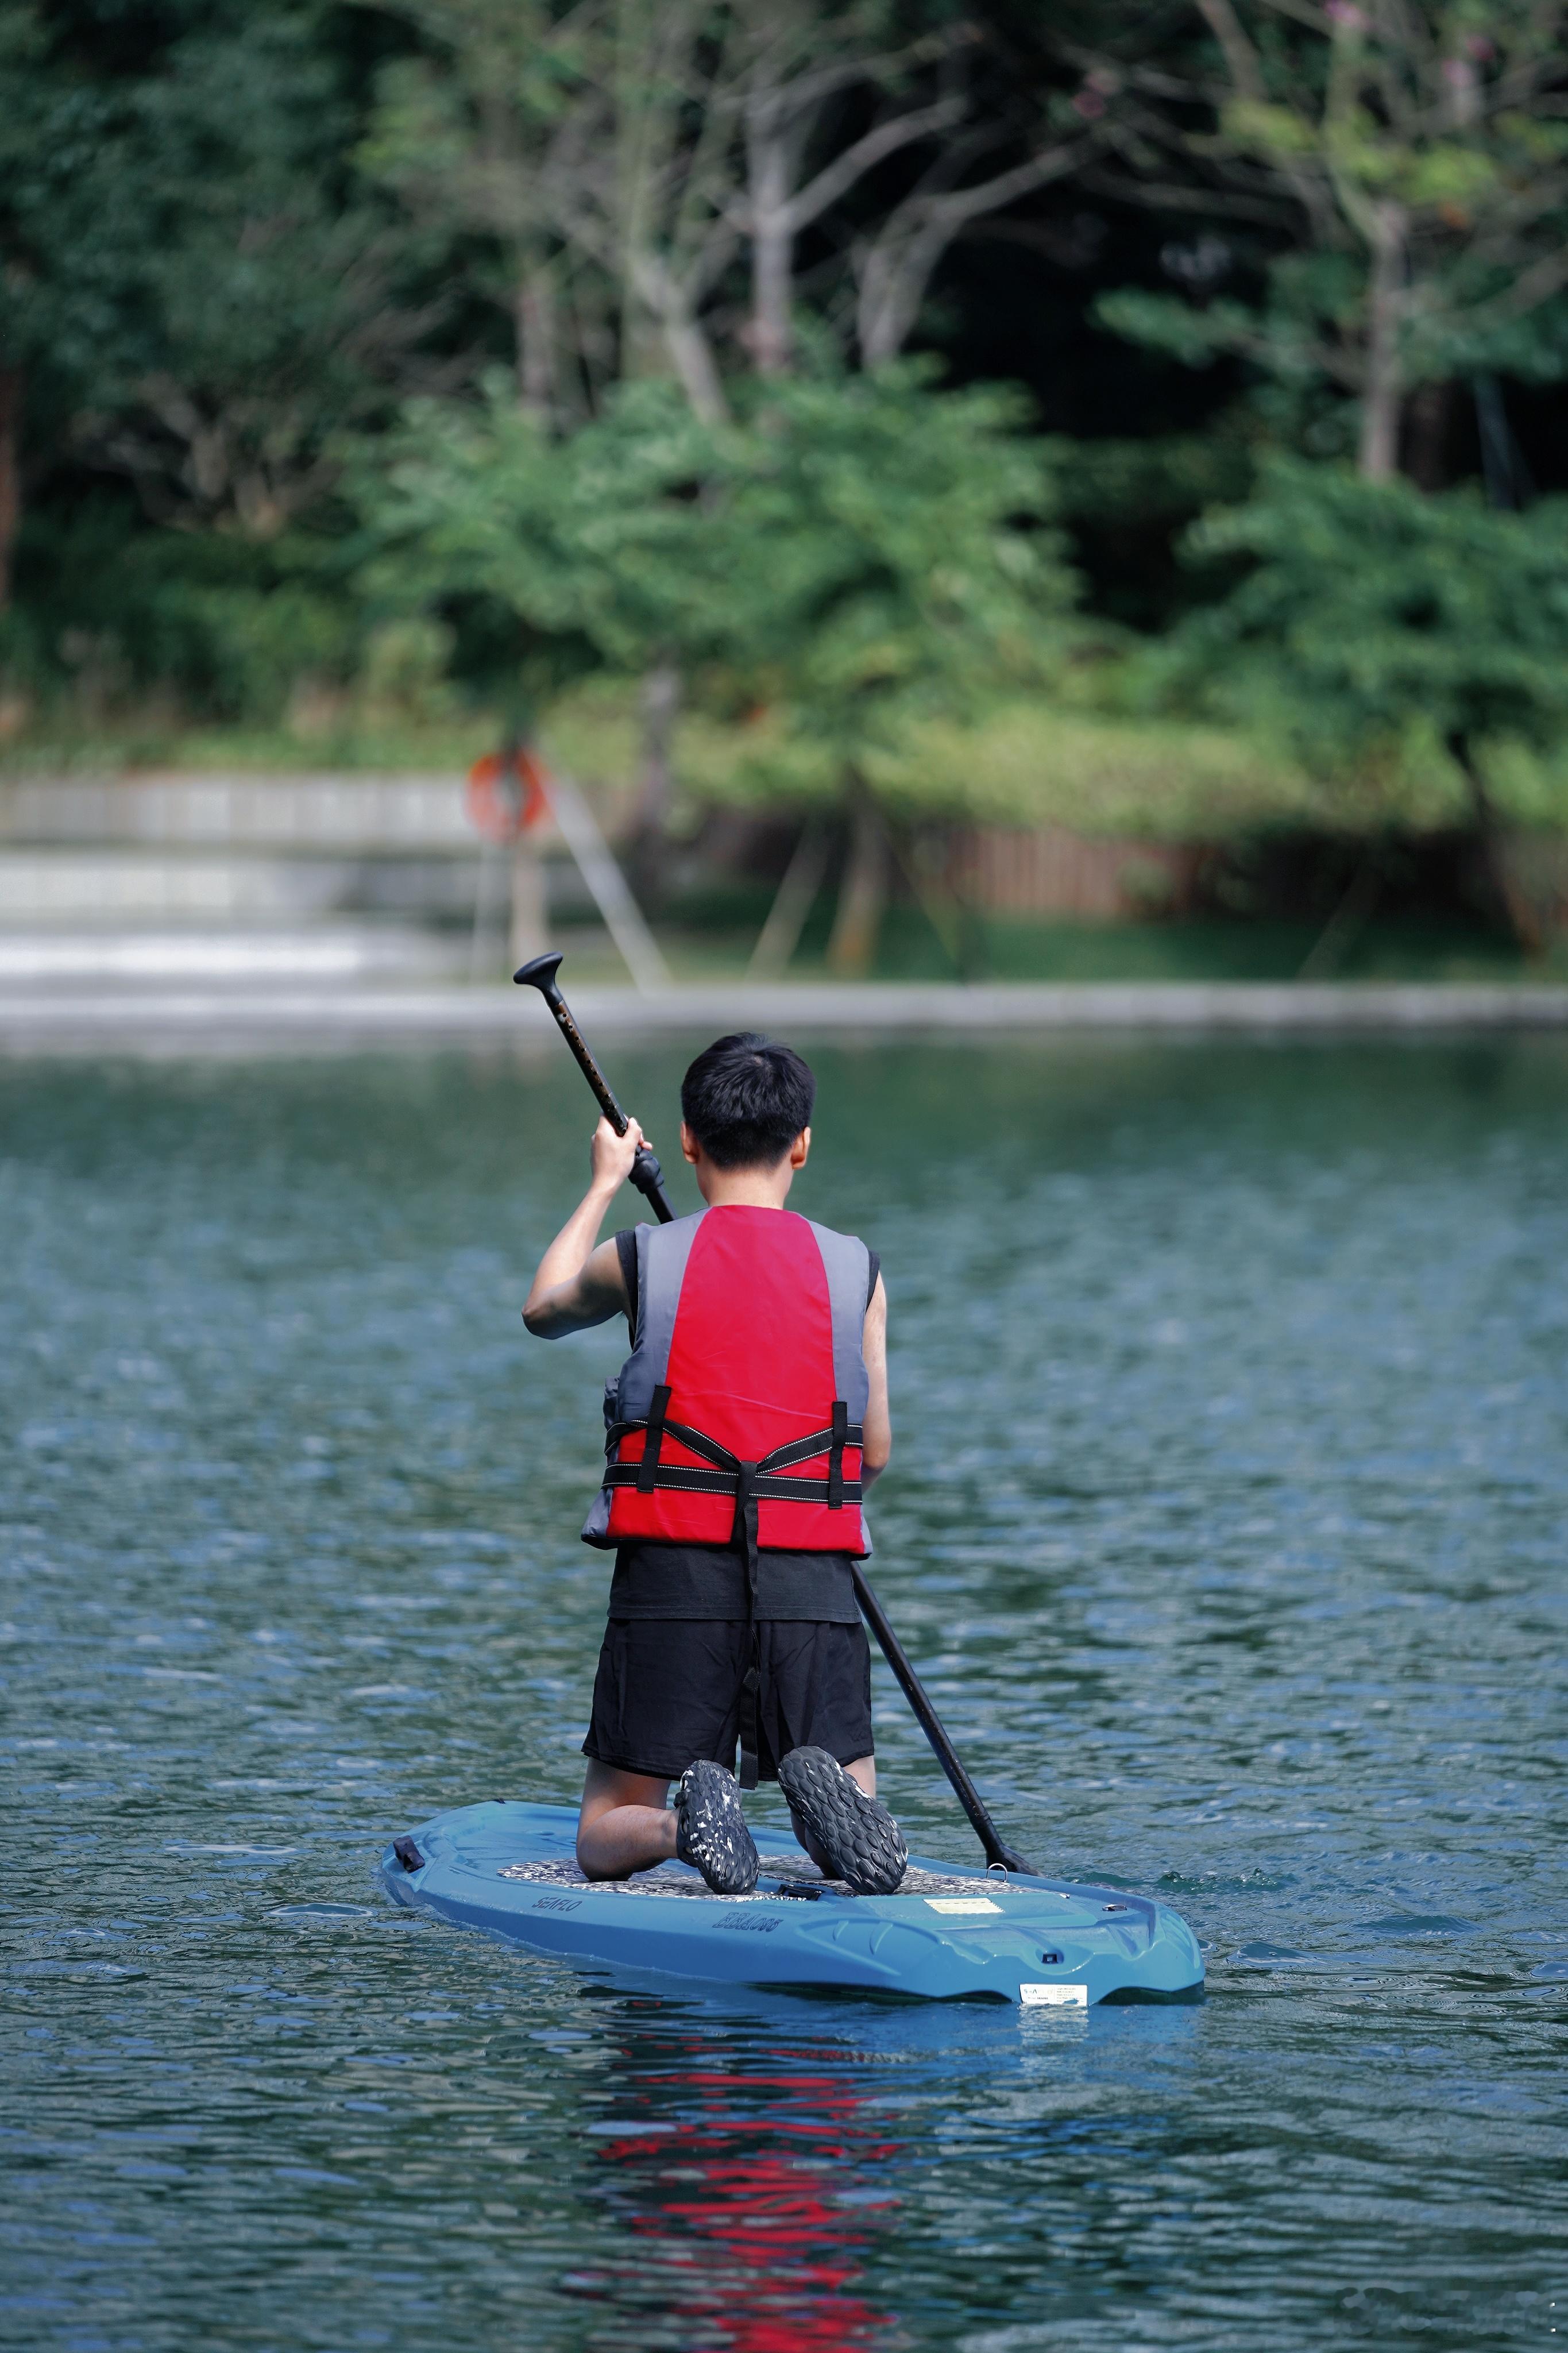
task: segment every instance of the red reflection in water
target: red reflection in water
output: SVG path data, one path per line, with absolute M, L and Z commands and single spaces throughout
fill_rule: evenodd
M 867 2130 L 857 2089 L 845 2073 L 760 2073 L 668 2063 L 638 2072 L 620 2091 L 628 2128 L 599 2142 L 599 2153 L 614 2178 L 603 2186 L 617 2220 L 638 2241 L 635 2275 L 595 2285 L 685 2324 L 684 2343 L 735 2353 L 844 2353 L 885 2343 L 893 2320 L 858 2294 L 868 2243 L 896 2211 L 896 2200 L 879 2198 L 878 2171 L 899 2146 Z M 692 2059 L 708 2053 L 694 2042 Z

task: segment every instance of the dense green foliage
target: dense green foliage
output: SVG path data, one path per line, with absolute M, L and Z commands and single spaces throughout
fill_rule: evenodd
M 1363 473 L 1383 480 L 1397 469 L 1409 396 L 1490 370 L 1555 381 L 1564 361 L 1563 208 L 1568 195 L 1568 130 L 1562 121 L 1563 24 L 1556 11 L 1513 0 L 1483 9 L 1408 6 L 1404 0 L 1331 0 L 1321 12 L 1265 0 L 1210 1 L 1203 15 L 1215 37 L 1207 48 L 1175 56 L 1151 103 L 1147 28 L 1105 29 L 1127 66 L 1100 69 L 1121 129 L 1183 158 L 1218 218 L 1266 224 L 1277 232 L 1252 285 L 1238 281 L 1232 247 L 1212 234 L 1173 259 L 1188 299 L 1127 289 L 1104 299 L 1100 314 L 1125 332 L 1198 365 L 1226 351 L 1244 354 L 1263 379 L 1268 412 L 1322 450 L 1353 430 Z
M 377 450 L 355 488 L 383 546 L 367 575 L 386 600 L 437 611 L 487 599 L 515 621 L 518 673 L 542 692 L 594 662 L 628 672 L 668 659 L 724 708 L 779 707 L 786 733 L 813 737 L 847 768 L 896 742 L 913 719 L 970 711 L 982 692 L 1037 670 L 1050 621 L 1071 604 L 1071 586 L 1054 537 L 1037 528 L 1050 501 L 1040 450 L 1017 436 L 1017 403 L 993 391 L 934 392 L 921 367 L 907 363 L 855 378 L 799 375 L 750 387 L 738 415 L 705 423 L 668 381 L 624 385 L 597 418 L 558 445 L 500 381 L 479 410 L 422 406 Z
M 1366 482 L 1347 468 L 1276 456 L 1266 462 L 1257 493 L 1247 503 L 1215 513 L 1191 534 L 1194 555 L 1248 557 L 1249 572 L 1229 596 L 1189 618 L 1172 646 L 1168 675 L 1216 712 L 1282 727 L 1307 758 L 1331 775 L 1364 772 L 1370 758 L 1398 752 L 1414 715 L 1443 745 L 1467 746 L 1503 739 L 1544 744 L 1568 722 L 1568 501 L 1552 499 L 1521 515 L 1490 511 L 1472 491 L 1426 497 L 1406 481 Z

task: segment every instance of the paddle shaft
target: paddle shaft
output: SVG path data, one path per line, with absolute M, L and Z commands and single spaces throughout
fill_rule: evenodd
M 537 987 L 597 1101 L 603 1113 L 618 1135 L 626 1135 L 629 1123 L 580 1032 L 555 979 L 562 955 L 552 952 L 531 960 L 514 974 L 514 984 Z M 663 1191 L 661 1165 L 647 1145 L 638 1145 L 628 1180 L 645 1197 L 660 1222 L 672 1222 L 675 1214 Z
M 981 1841 L 989 1866 L 997 1865 L 1008 1872 L 1032 1874 L 1034 1867 L 1003 1840 L 951 1740 L 902 1646 L 857 1560 L 851 1559 L 850 1566 L 858 1603 L 935 1756 Z
M 1003 1840 L 857 1559 L 850 1566 L 858 1604 L 943 1771 L 981 1841 L 988 1865 L 1029 1874 L 1033 1867 Z M 519 985 L 538 987 L 605 1116 L 620 1135 L 629 1124 L 573 1018 L 554 976 L 562 957 L 554 953 L 531 960 L 513 976 Z M 640 1148 L 629 1180 L 644 1195 L 659 1223 L 674 1222 L 675 1213 L 662 1187 L 662 1173 L 656 1156 Z

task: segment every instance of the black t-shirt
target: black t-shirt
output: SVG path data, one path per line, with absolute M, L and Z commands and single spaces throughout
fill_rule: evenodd
M 612 1620 L 700 1620 L 743 1623 L 749 1616 L 744 1555 L 738 1547 L 639 1540 L 618 1546 L 607 1613 Z M 759 1619 L 851 1624 L 859 1622 L 848 1554 L 843 1552 L 760 1550 L 756 1614 Z M 636 1342 L 638 1274 L 635 1230 L 621 1229 L 615 1238 L 628 1299 L 628 1326 Z M 870 1252 L 868 1306 L 879 1278 L 879 1255 Z
M 637 1540 L 618 1546 L 608 1606 L 611 1620 L 702 1620 L 744 1622 L 748 1616 L 744 1554 L 737 1547 Z M 757 1618 L 853 1624 L 859 1619 L 847 1553 L 765 1550 L 759 1551 Z

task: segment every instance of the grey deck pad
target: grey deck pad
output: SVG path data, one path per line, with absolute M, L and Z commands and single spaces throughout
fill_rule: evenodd
M 500 1866 L 499 1875 L 507 1880 L 561 1886 L 593 1887 L 598 1892 L 655 1896 L 696 1898 L 728 1903 L 765 1900 L 775 1896 L 779 1883 L 818 1889 L 848 1899 L 853 1894 L 842 1882 L 826 1880 L 807 1859 L 767 1858 L 758 1887 L 746 1896 L 720 1896 L 685 1866 L 666 1862 L 625 1881 L 589 1881 L 574 1860 L 536 1860 Z M 984 1891 L 988 1881 L 975 1874 L 948 1875 L 910 1868 L 897 1891 L 898 1894 L 963 1896 Z

